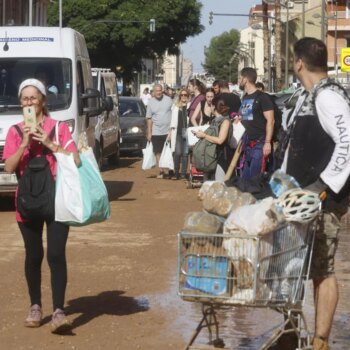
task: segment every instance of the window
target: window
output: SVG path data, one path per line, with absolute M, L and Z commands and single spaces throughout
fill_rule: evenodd
M 72 96 L 72 76 L 71 61 L 67 59 L 28 58 L 5 58 L 0 60 L 0 106 L 11 106 L 12 109 L 20 108 L 18 97 L 18 88 L 22 81 L 29 78 L 35 78 L 42 81 L 47 86 L 47 102 L 49 110 L 54 111 L 68 108 L 71 102 Z

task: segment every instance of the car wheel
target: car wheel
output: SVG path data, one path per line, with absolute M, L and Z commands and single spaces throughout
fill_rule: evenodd
M 119 137 L 117 143 L 116 147 L 117 149 L 115 153 L 108 157 L 108 161 L 110 165 L 118 165 L 120 161 L 120 139 Z

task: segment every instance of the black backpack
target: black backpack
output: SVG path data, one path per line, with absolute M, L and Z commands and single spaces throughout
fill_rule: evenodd
M 282 128 L 282 111 L 280 110 L 275 102 L 274 97 L 266 93 L 261 91 L 256 98 L 258 99 L 262 94 L 264 94 L 268 95 L 271 100 L 273 104 L 274 112 L 274 129 L 273 134 L 272 141 L 279 141 L 280 138 L 279 135 Z
M 55 182 L 50 169 L 49 163 L 45 155 L 50 152 L 46 147 L 42 155 L 38 157 L 33 157 L 29 160 L 28 164 L 21 177 L 17 171 L 18 182 L 17 203 L 17 209 L 23 219 L 34 220 L 38 219 L 50 221 L 54 219 L 55 195 Z M 16 124 L 15 127 L 21 138 L 23 138 L 23 134 L 20 128 Z M 55 133 L 55 126 L 48 136 L 52 139 Z

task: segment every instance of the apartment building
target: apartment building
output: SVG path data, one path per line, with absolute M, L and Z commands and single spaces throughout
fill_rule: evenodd
M 341 48 L 350 47 L 350 0 L 325 0 L 326 5 L 323 10 L 321 6 L 324 0 L 292 0 L 286 1 L 280 0 L 281 4 L 281 14 L 280 19 L 282 31 L 279 46 L 281 51 L 279 56 L 282 64 L 282 74 L 285 78 L 287 71 L 287 79 L 283 79 L 285 88 L 289 86 L 293 81 L 292 60 L 293 54 L 292 50 L 294 42 L 304 36 L 309 36 L 318 38 L 325 41 L 328 49 L 328 59 L 329 75 L 335 77 L 341 82 L 347 82 L 348 79 L 347 74 L 341 72 L 339 63 Z M 270 38 L 269 57 L 264 57 L 264 45 L 262 25 L 264 17 L 262 5 L 256 5 L 250 9 L 250 19 L 247 27 L 241 31 L 241 43 L 239 65 L 239 69 L 248 64 L 256 67 L 260 79 L 262 80 L 264 76 L 264 59 L 269 61 L 271 79 L 274 79 L 276 64 L 276 31 L 276 10 L 273 4 L 268 6 L 268 25 Z M 275 1 L 265 0 L 274 4 Z

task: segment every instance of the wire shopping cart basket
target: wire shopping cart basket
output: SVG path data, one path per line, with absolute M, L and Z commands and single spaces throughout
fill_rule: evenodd
M 178 233 L 178 258 L 179 296 L 186 301 L 202 303 L 202 318 L 185 349 L 198 349 L 194 344 L 195 340 L 203 329 L 207 329 L 209 336 L 209 343 L 215 348 L 224 348 L 224 341 L 219 336 L 219 325 L 216 315 L 216 309 L 228 309 L 233 306 L 256 307 L 267 307 L 283 313 L 285 320 L 259 350 L 267 350 L 282 334 L 295 333 L 298 339 L 298 349 L 311 349 L 311 337 L 302 308 L 304 293 L 304 280 L 308 278 L 312 253 L 312 249 L 316 222 L 305 224 L 291 223 L 261 236 L 251 236 L 241 232 L 225 230 L 223 234 L 196 233 L 184 231 Z

